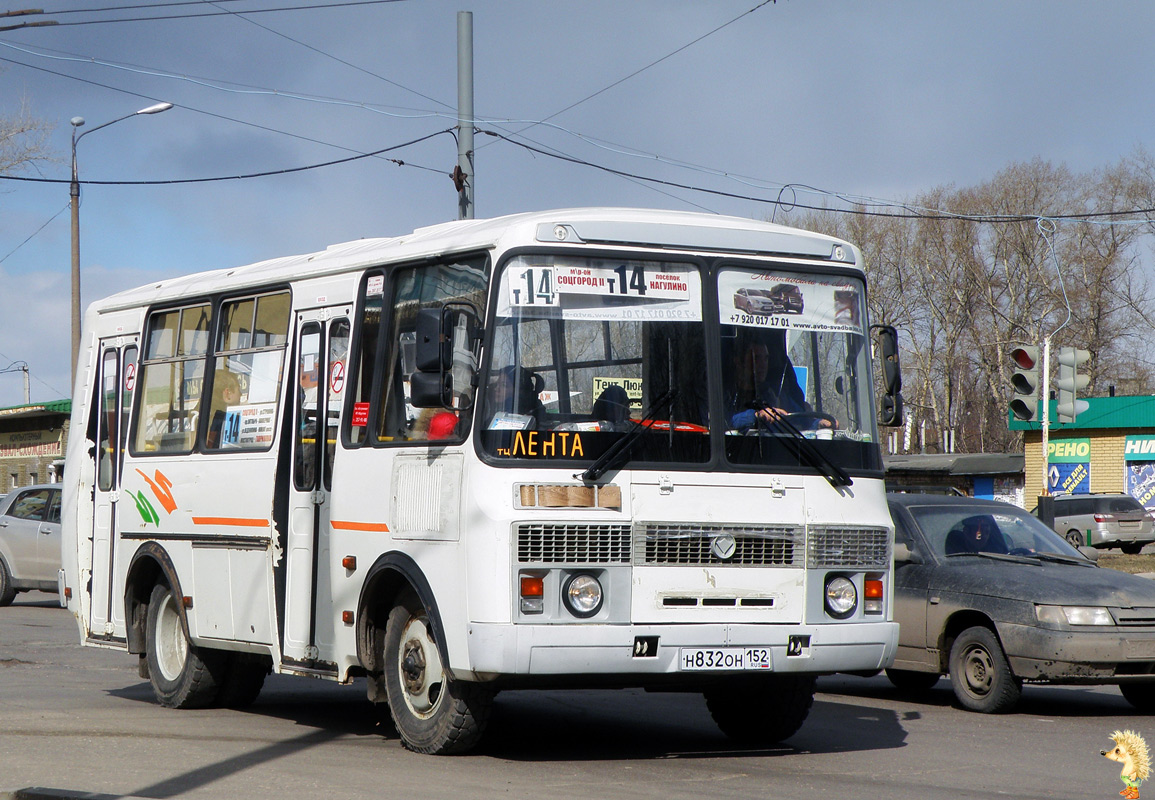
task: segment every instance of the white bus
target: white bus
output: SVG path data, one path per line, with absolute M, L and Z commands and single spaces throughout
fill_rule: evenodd
M 879 671 L 892 663 L 898 636 L 891 612 L 892 526 L 885 499 L 871 361 L 878 344 L 887 363 L 885 417 L 899 398 L 893 328 L 871 339 L 860 251 L 846 242 L 767 223 L 705 214 L 594 208 L 445 223 L 394 238 L 354 241 L 319 252 L 158 282 L 96 302 L 86 311 L 65 477 L 62 597 L 75 615 L 84 644 L 136 653 L 161 705 L 240 707 L 255 700 L 268 672 L 367 684 L 370 700 L 387 703 L 404 746 L 422 753 L 463 752 L 481 737 L 496 691 L 508 688 L 636 687 L 701 693 L 720 728 L 732 737 L 769 743 L 793 735 L 808 714 L 818 673 Z

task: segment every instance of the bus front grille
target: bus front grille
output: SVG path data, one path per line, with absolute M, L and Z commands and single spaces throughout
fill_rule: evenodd
M 804 530 L 799 526 L 751 526 L 706 524 L 640 523 L 634 529 L 634 563 L 638 565 L 717 566 L 774 566 L 799 567 L 803 566 Z
M 625 525 L 582 524 L 522 524 L 517 527 L 517 562 L 525 564 L 630 564 L 630 527 Z
M 812 526 L 809 531 L 807 554 L 807 568 L 845 568 L 888 569 L 890 565 L 890 535 L 886 528 L 869 528 L 842 526 Z

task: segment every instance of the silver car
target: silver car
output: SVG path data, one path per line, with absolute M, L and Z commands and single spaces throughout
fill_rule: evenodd
M 9 606 L 18 592 L 36 589 L 51 592 L 58 591 L 57 575 L 61 567 L 61 527 L 60 523 L 61 493 L 60 483 L 12 489 L 0 503 L 0 606 Z
M 1090 546 L 1098 548 L 1119 547 L 1125 554 L 1137 554 L 1147 544 L 1155 542 L 1155 524 L 1150 513 L 1130 494 L 1085 494 L 1056 496 L 1054 502 L 1054 529 L 1074 546 Z

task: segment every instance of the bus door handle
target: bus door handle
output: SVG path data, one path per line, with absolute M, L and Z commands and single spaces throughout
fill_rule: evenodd
M 322 490 L 314 490 L 311 494 L 311 502 L 315 505 L 323 505 L 325 502 L 327 493 Z

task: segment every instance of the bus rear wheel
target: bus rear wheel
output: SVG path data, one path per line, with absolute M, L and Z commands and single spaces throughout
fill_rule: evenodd
M 166 584 L 158 584 L 152 590 L 146 620 L 146 642 L 148 670 L 151 684 L 158 702 L 163 706 L 173 708 L 200 708 L 210 705 L 216 699 L 227 662 L 226 653 L 196 647 L 189 642 L 182 625 L 177 599 Z
M 809 714 L 815 689 L 815 678 L 811 675 L 777 675 L 748 680 L 742 680 L 706 690 L 704 694 L 709 712 L 721 731 L 729 737 L 743 743 L 768 744 L 780 742 L 797 732 Z
M 415 752 L 434 755 L 460 753 L 472 748 L 480 740 L 492 707 L 493 691 L 477 683 L 452 680 L 443 664 L 427 611 L 413 591 L 407 589 L 398 599 L 387 620 L 383 644 L 382 660 L 387 698 L 394 724 L 405 747 Z

